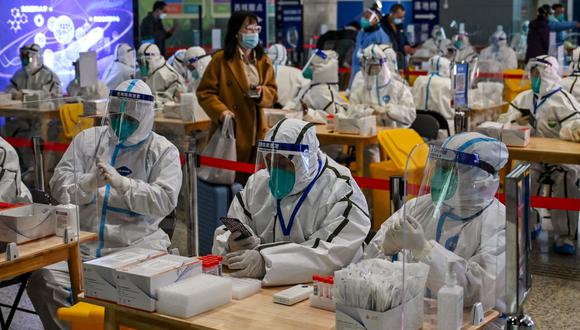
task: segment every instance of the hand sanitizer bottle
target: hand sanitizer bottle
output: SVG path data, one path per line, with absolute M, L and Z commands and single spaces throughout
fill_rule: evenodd
M 440 329 L 450 330 L 455 329 L 461 329 L 463 322 L 463 287 L 457 285 L 456 273 L 453 270 L 454 261 L 447 260 L 447 268 L 446 273 L 445 286 L 441 287 L 437 295 L 437 328 Z
M 54 214 L 56 218 L 56 235 L 63 238 L 66 227 L 72 227 L 73 233 L 68 234 L 76 234 L 78 226 L 78 206 L 70 203 L 70 196 L 66 193 L 63 198 L 63 204 L 56 206 L 54 210 Z

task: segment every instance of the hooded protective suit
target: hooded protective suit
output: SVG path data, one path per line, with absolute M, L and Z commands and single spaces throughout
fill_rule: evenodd
M 479 59 L 480 63 L 485 61 L 495 64 L 492 66 L 498 70 L 492 72 L 501 72 L 510 69 L 517 69 L 518 65 L 515 51 L 507 45 L 507 34 L 503 31 L 496 31 L 491 38 L 491 45 L 482 50 Z
M 176 72 L 180 74 L 182 78 L 185 83 L 189 82 L 191 79 L 191 74 L 189 70 L 188 70 L 184 61 L 185 57 L 186 49 L 180 49 L 173 54 L 167 61 L 167 62 Z
M 575 97 L 578 102 L 580 102 L 580 82 L 578 81 L 580 77 L 580 47 L 573 50 L 572 57 L 572 61 L 570 64 L 570 71 L 572 72 L 569 76 L 562 79 L 562 88 L 569 93 Z
M 302 110 L 303 103 L 308 109 L 305 120 L 309 121 L 326 123 L 326 118 L 327 114 L 335 114 L 341 112 L 346 111 L 346 103 L 339 94 L 338 85 L 338 55 L 333 51 L 326 50 L 322 52 L 326 58 L 325 59 L 315 54 L 310 64 L 313 71 L 313 78 L 308 87 L 302 89 L 296 98 L 285 106 L 286 109 L 291 109 Z
M 106 84 L 109 89 L 115 89 L 121 82 L 135 78 L 135 65 L 136 61 L 135 54 L 135 50 L 129 45 L 125 43 L 119 43 L 115 49 L 115 58 L 114 60 L 105 72 L 102 80 Z
M 270 174 L 267 169 L 260 170 L 250 177 L 243 191 L 237 194 L 228 212 L 228 217 L 238 218 L 260 239 L 258 250 L 265 263 L 264 285 L 280 285 L 310 282 L 313 274 L 329 274 L 359 259 L 362 254 L 362 244 L 370 228 L 370 223 L 367 205 L 364 196 L 346 168 L 338 164 L 319 150 L 319 144 L 314 126 L 300 120 L 288 119 L 279 122 L 267 135 L 266 140 L 294 144 L 306 144 L 310 148 L 308 167 L 301 166 L 294 161 L 296 170 L 295 183 L 290 193 L 280 200 L 279 209 L 269 187 Z M 213 253 L 223 255 L 229 252 L 228 242 L 229 232 L 224 232 L 223 228 L 218 228 L 214 242 Z M 289 230 L 289 235 L 285 237 L 279 221 L 290 223 L 294 211 L 296 220 Z M 305 195 L 302 203 L 298 202 Z
M 99 233 L 98 241 L 83 243 L 80 248 L 84 260 L 102 256 L 127 247 L 140 247 L 166 251 L 170 243 L 168 236 L 159 228 L 159 224 L 176 206 L 182 180 L 178 149 L 166 139 L 152 131 L 154 117 L 152 92 L 144 82 L 136 79 L 123 82 L 116 90 L 129 93 L 143 101 L 135 102 L 127 101 L 121 102 L 121 109 L 109 109 L 126 115 L 138 121 L 138 127 L 121 143 L 111 125 L 89 128 L 77 135 L 59 163 L 50 182 L 51 193 L 58 201 L 69 199 L 79 206 L 81 230 Z M 62 263 L 34 272 L 28 286 L 28 293 L 45 327 L 49 329 L 58 328 L 63 325 L 56 317 L 56 308 L 69 304 L 68 299 L 70 287 L 66 264 Z M 96 177 L 98 159 L 105 162 L 112 173 L 128 185 L 123 194 L 112 183 L 103 185 Z
M 544 55 L 531 59 L 528 65 L 528 72 L 534 68 L 539 71 L 540 83 L 537 93 L 532 90 L 528 90 L 519 94 L 510 105 L 508 113 L 502 117 L 503 121 L 522 124 L 531 126 L 533 136 L 570 140 L 580 142 L 580 103 L 567 91 L 563 89 L 559 72 L 558 61 L 553 57 Z M 536 195 L 541 195 L 542 185 L 551 185 L 552 197 L 580 198 L 580 192 L 579 181 L 580 167 L 576 165 L 534 163 L 532 167 L 532 192 Z M 564 253 L 572 252 L 578 225 L 578 211 L 551 210 L 551 218 L 555 233 L 558 235 L 556 243 L 558 252 L 558 246 L 570 245 L 570 249 L 565 249 Z M 530 110 L 535 119 L 535 124 L 531 125 L 520 110 L 524 109 Z M 536 214 L 538 222 L 540 221 L 539 214 Z
M 431 38 L 427 39 L 416 51 L 414 55 L 415 57 L 430 58 L 436 55 L 443 55 L 447 53 L 447 49 L 451 46 L 451 40 L 445 37 L 445 34 L 441 26 L 435 25 L 431 33 Z
M 452 56 L 454 62 L 467 62 L 471 63 L 476 57 L 477 59 L 477 54 L 474 49 L 470 44 L 469 37 L 465 34 L 460 34 L 453 36 L 451 47 L 453 55 Z
M 282 44 L 273 44 L 268 50 L 268 55 L 273 62 L 276 75 L 276 80 L 278 88 L 278 99 L 277 101 L 280 105 L 285 106 L 298 95 L 301 89 L 306 88 L 310 82 L 310 80 L 303 77 L 302 71 L 296 68 L 286 65 L 287 61 L 287 50 Z
M 187 85 L 187 91 L 195 93 L 200 83 L 206 69 L 212 59 L 211 54 L 207 54 L 203 48 L 199 47 L 189 47 L 184 56 L 184 62 L 190 73 L 191 78 Z
M 140 75 L 151 89 L 152 92 L 158 102 L 163 103 L 170 101 L 177 101 L 179 94 L 183 93 L 186 89 L 183 78 L 177 71 L 167 64 L 160 52 L 158 46 L 154 44 L 144 44 L 139 47 L 138 54 L 138 59 L 140 67 Z
M 379 45 L 379 47 L 383 52 L 386 57 L 386 65 L 390 72 L 392 78 L 408 86 L 407 81 L 401 77 L 398 68 L 398 62 L 397 55 L 390 44 L 385 44 L 383 45 Z M 360 70 L 356 75 L 352 83 L 351 87 L 350 92 L 364 85 L 364 79 L 363 74 Z
M 525 60 L 525 57 L 527 49 L 527 37 L 529 29 L 529 25 L 530 23 L 528 19 L 522 23 L 521 31 L 513 35 L 511 42 L 511 46 L 516 52 L 517 59 L 522 61 Z
M 32 197 L 27 187 L 22 183 L 21 178 L 19 159 L 18 155 L 15 149 L 8 143 L 4 139 L 0 137 L 0 202 L 7 203 L 32 203 Z
M 505 207 L 494 196 L 499 186 L 499 170 L 507 163 L 508 153 L 506 146 L 498 141 L 476 133 L 462 133 L 446 139 L 442 147 L 475 155 L 492 166 L 495 174 L 491 174 L 477 167 L 463 165 L 457 173 L 457 182 L 455 191 L 441 206 L 438 212 L 436 205 L 429 194 L 413 199 L 408 202 L 385 222 L 365 250 L 365 258 L 375 258 L 384 256 L 385 237 L 393 228 L 391 224 L 404 220 L 404 209 L 420 224 L 424 236 L 417 239 L 427 240 L 426 248 L 422 256 L 415 259 L 430 266 L 429 274 L 426 285 L 428 292 L 433 298 L 444 283 L 447 259 L 456 261 L 455 269 L 458 284 L 464 287 L 464 306 L 470 306 L 477 302 L 481 302 L 487 307 L 496 306 L 503 310 L 504 304 L 501 300 L 505 285 Z M 437 213 L 441 216 L 434 222 L 433 215 Z
M 416 109 L 436 111 L 442 114 L 450 123 L 450 128 L 453 128 L 454 111 L 451 105 L 452 94 L 451 89 L 452 83 L 450 77 L 450 61 L 446 58 L 438 55 L 433 57 L 429 60 L 429 75 L 425 76 L 420 76 L 416 79 L 412 89 L 413 97 Z
M 372 45 L 365 49 L 361 61 L 361 71 L 365 80 L 362 85 L 357 84 L 351 93 L 350 100 L 352 104 L 363 104 L 372 107 L 377 113 L 377 118 L 381 126 L 396 127 L 407 127 L 411 125 L 415 119 L 416 113 L 412 95 L 408 87 L 402 83 L 392 78 L 391 73 L 387 66 L 388 59 L 385 54 L 378 45 Z
M 43 64 L 41 47 L 36 44 L 32 44 L 24 46 L 20 49 L 21 59 L 23 66 L 15 72 L 8 85 L 6 91 L 13 94 L 21 93 L 24 89 L 42 91 L 44 98 L 53 98 L 62 96 L 60 79 L 54 72 Z
M 93 100 L 106 99 L 109 95 L 109 88 L 101 81 L 97 79 L 97 83 L 90 86 L 80 87 L 80 76 L 76 76 L 69 84 L 67 87 L 67 93 L 69 97 L 77 97 L 84 101 L 89 101 Z M 75 62 L 73 66 L 78 67 L 78 62 Z M 78 69 L 74 71 L 79 75 L 80 73 Z

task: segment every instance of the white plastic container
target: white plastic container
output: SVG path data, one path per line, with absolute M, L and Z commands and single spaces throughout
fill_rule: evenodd
M 461 329 L 463 322 L 463 287 L 457 285 L 456 275 L 453 269 L 453 261 L 447 261 L 446 284 L 438 291 L 437 298 L 437 325 L 438 329 L 447 329 L 451 330 L 456 329 Z
M 54 214 L 56 225 L 56 235 L 59 237 L 63 237 L 66 229 L 68 227 L 72 228 L 72 233 L 68 233 L 71 234 L 76 235 L 78 231 L 78 206 L 76 205 L 70 204 L 70 199 L 65 197 L 64 204 L 59 205 L 54 208 Z
M 41 204 L 29 204 L 0 211 L 0 242 L 14 242 L 18 244 L 44 237 L 54 235 L 55 231 L 55 223 L 53 215 L 53 206 Z

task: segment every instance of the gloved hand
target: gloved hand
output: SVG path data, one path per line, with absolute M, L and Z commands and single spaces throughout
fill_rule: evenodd
M 390 104 L 387 104 L 383 106 L 377 105 L 371 105 L 370 107 L 374 110 L 374 114 L 377 115 L 382 115 L 388 113 L 390 110 Z
M 104 180 L 99 180 L 101 179 L 97 176 L 96 171 L 92 171 L 89 173 L 84 174 L 80 177 L 78 186 L 81 190 L 85 192 L 90 192 L 96 188 L 104 186 L 105 184 Z
M 416 259 L 420 260 L 430 253 L 432 247 L 426 239 L 421 225 L 411 216 L 407 214 L 406 218 L 400 218 L 395 221 L 386 232 L 383 244 L 383 251 L 385 255 L 392 255 L 398 252 L 402 249 L 406 249 L 411 250 Z
M 104 180 L 104 182 L 109 184 L 116 190 L 121 194 L 125 194 L 129 190 L 130 186 L 130 179 L 122 176 L 117 171 L 117 170 L 107 163 L 99 159 L 97 162 L 97 167 L 99 172 L 99 176 Z
M 560 132 L 560 136 L 562 139 L 569 140 L 576 142 L 580 142 L 580 123 L 579 121 L 575 121 L 570 125 L 566 125 L 562 128 Z
M 228 238 L 228 251 L 233 252 L 243 250 L 252 250 L 259 245 L 259 239 L 255 236 L 248 237 L 243 239 L 238 239 L 243 233 L 236 231 L 230 234 Z
M 244 250 L 228 253 L 224 259 L 224 264 L 231 270 L 239 270 L 231 274 L 233 277 L 241 277 L 262 278 L 266 275 L 265 262 L 259 251 L 255 250 Z

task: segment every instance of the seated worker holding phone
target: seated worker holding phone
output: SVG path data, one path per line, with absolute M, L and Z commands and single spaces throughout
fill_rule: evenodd
M 252 236 L 244 237 L 244 230 L 232 232 L 222 226 L 216 230 L 213 249 L 213 253 L 225 256 L 224 264 L 234 271 L 233 276 L 263 278 L 263 285 L 283 285 L 309 282 L 314 274 L 329 274 L 361 258 L 364 239 L 371 228 L 366 200 L 347 169 L 334 161 L 320 150 L 314 125 L 296 119 L 286 119 L 279 122 L 268 132 L 265 140 L 258 142 L 257 172 L 250 177 L 243 191 L 237 194 L 228 212 L 228 218 L 238 218 Z M 224 223 L 237 222 L 224 219 Z

